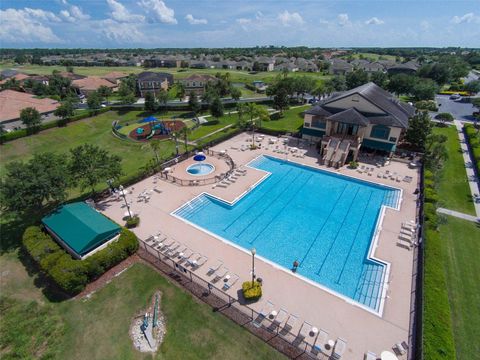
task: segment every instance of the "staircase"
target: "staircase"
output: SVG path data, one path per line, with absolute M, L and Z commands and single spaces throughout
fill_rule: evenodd
M 323 158 L 323 164 L 330 166 L 330 164 L 340 144 L 340 140 L 336 138 L 331 138 L 328 143 L 326 147 L 327 151 L 324 157 Z
M 330 166 L 334 166 L 336 168 L 343 166 L 348 155 L 348 152 L 351 144 L 349 140 L 342 140 L 337 150 L 336 151 L 334 156 L 331 162 Z

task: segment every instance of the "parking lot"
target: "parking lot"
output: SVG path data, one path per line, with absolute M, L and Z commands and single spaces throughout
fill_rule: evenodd
M 438 105 L 439 110 L 438 111 L 439 113 L 444 112 L 451 113 L 454 117 L 456 119 L 464 121 L 473 121 L 474 119 L 472 115 L 473 111 L 479 111 L 470 103 L 466 103 L 464 102 L 451 100 L 448 95 L 437 95 L 435 99 Z M 437 114 L 436 113 L 432 113 L 432 117 Z

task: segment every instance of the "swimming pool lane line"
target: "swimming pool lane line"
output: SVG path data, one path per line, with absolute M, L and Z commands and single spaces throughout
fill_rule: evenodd
M 273 203 L 288 190 L 288 186 L 289 186 L 297 180 L 302 174 L 300 171 L 294 178 L 275 198 L 271 201 L 270 201 L 266 207 L 267 208 Z M 254 217 L 252 221 L 250 221 L 247 225 L 241 232 L 234 236 L 238 238 L 240 236 L 249 228 L 251 224 L 257 220 L 257 217 Z
M 338 196 L 336 201 L 334 202 L 332 207 L 327 217 L 323 223 L 320 229 L 317 233 L 314 239 L 310 245 L 307 251 L 300 261 L 299 262 L 299 267 L 301 267 L 304 261 L 308 255 L 314 244 L 315 244 L 332 214 L 334 210 L 336 207 L 336 205 L 345 192 L 348 186 L 348 184 L 346 184 L 339 196 Z
M 334 245 L 337 240 L 341 230 L 342 230 L 344 224 L 350 213 L 350 210 L 354 203 L 356 198 L 357 197 L 360 190 L 360 188 L 357 188 L 357 190 L 346 213 L 342 222 L 338 229 L 337 233 L 325 257 L 323 262 L 319 269 L 316 273 L 316 275 L 320 275 L 321 270 L 322 270 L 325 263 L 328 258 L 331 251 Z
M 223 229 L 224 232 L 230 227 L 246 213 L 253 207 L 257 205 L 257 203 L 261 201 L 263 198 L 269 194 L 269 192 L 267 191 L 256 201 L 251 205 L 244 211 L 233 220 L 228 226 Z M 281 177 L 271 186 L 274 187 L 281 182 L 284 177 Z M 293 170 L 294 169 L 290 169 L 285 176 L 285 177 L 289 175 Z
M 253 244 L 258 238 L 269 226 L 274 220 L 276 220 L 279 215 L 290 203 L 297 195 L 299 192 L 303 187 L 314 175 L 315 174 L 310 174 L 306 181 L 304 181 L 302 185 L 294 192 L 293 196 L 290 197 L 289 201 L 286 201 L 284 205 L 275 215 L 268 223 L 257 235 L 252 241 L 249 241 L 249 244 Z
M 360 220 L 358 223 L 357 229 L 353 238 L 353 240 L 351 243 L 347 257 L 346 257 L 340 273 L 336 282 L 338 284 L 340 284 L 340 280 L 343 274 L 344 270 L 349 258 L 357 237 L 366 213 L 367 209 L 372 197 L 374 191 L 370 191 L 370 194 L 367 202 L 367 206 L 365 206 Z

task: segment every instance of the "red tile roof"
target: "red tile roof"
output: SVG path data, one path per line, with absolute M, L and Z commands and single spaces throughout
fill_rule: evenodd
M 34 107 L 41 113 L 45 113 L 53 111 L 61 104 L 58 101 L 47 98 L 39 99 L 33 95 L 12 90 L 4 90 L 0 92 L 0 121 L 10 120 L 19 118 L 21 110 L 28 107 Z

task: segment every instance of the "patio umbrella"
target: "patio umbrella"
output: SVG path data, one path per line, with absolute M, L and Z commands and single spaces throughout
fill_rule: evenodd
M 200 153 L 198 154 L 193 157 L 194 161 L 196 161 L 200 162 L 206 160 L 206 156 L 202 153 Z

